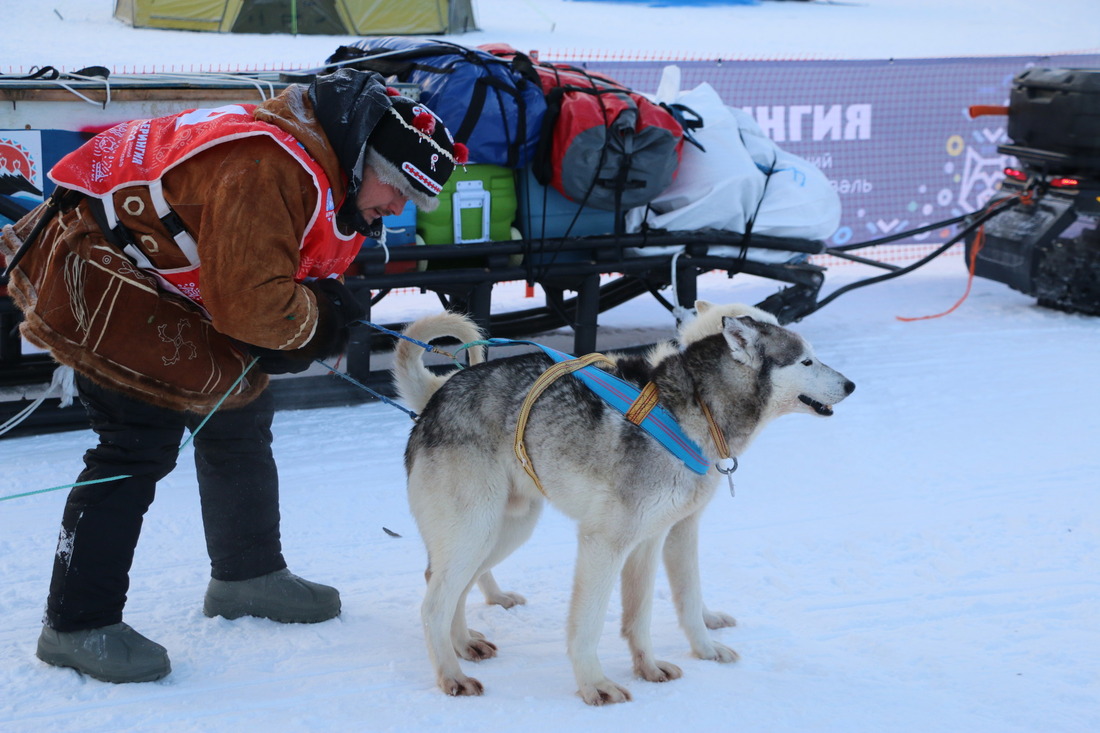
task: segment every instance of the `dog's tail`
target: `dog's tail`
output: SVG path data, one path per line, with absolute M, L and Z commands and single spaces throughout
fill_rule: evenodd
M 421 412 L 432 396 L 455 371 L 437 374 L 428 369 L 423 360 L 424 348 L 406 339 L 399 339 L 395 349 L 395 358 L 392 370 L 393 378 L 400 400 L 416 413 Z M 446 337 L 454 338 L 464 345 L 483 339 L 483 335 L 475 323 L 464 315 L 447 311 L 437 315 L 422 318 L 410 324 L 404 331 L 404 335 L 423 343 Z M 485 360 L 485 346 L 477 346 L 469 349 L 469 361 L 472 366 Z

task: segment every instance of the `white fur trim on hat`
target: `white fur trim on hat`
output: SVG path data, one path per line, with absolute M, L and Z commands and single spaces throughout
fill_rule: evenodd
M 366 165 L 371 167 L 379 181 L 396 188 L 421 211 L 428 212 L 435 210 L 439 204 L 438 199 L 416 190 L 411 187 L 408 180 L 412 173 L 403 173 L 394 164 L 387 160 L 374 148 L 368 146 L 367 151 Z M 442 190 L 440 186 L 422 173 L 418 178 L 425 186 L 433 189 L 437 187 Z

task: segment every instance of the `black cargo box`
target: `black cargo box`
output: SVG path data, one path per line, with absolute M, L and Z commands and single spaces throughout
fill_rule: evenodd
M 1032 68 L 1021 73 L 1015 77 L 1010 95 L 1008 135 L 1017 145 L 1071 155 L 1084 155 L 1090 157 L 1100 155 L 1100 69 Z

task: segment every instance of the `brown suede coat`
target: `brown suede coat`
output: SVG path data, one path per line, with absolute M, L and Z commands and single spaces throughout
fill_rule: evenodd
M 13 274 L 9 290 L 26 317 L 20 329 L 28 340 L 50 350 L 55 359 L 76 369 L 98 383 L 168 408 L 206 413 L 227 393 L 226 407 L 244 404 L 266 387 L 267 376 L 255 368 L 244 374 L 252 360 L 236 341 L 282 351 L 299 348 L 311 339 L 317 327 L 318 307 L 312 292 L 293 281 L 299 265 L 299 246 L 316 201 L 316 188 L 304 167 L 267 135 L 220 143 L 171 169 L 164 177 L 164 196 L 197 242 L 201 266 L 201 286 L 206 313 L 187 300 L 159 289 L 154 279 L 137 268 L 102 236 L 85 200 L 48 224 Z M 345 194 L 345 180 L 336 157 L 315 116 L 304 86 L 293 86 L 258 108 L 254 116 L 293 134 L 328 174 L 337 204 Z M 125 189 L 115 194 L 116 211 L 157 268 L 185 267 L 186 260 L 155 214 L 146 187 Z M 0 254 L 10 257 L 41 214 L 42 206 L 2 234 Z

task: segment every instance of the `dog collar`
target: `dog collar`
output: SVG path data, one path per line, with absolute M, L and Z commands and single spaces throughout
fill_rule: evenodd
M 735 490 L 732 475 L 738 468 L 738 461 L 731 454 L 723 432 L 713 416 L 708 406 L 700 394 L 696 392 L 696 399 L 708 423 L 709 429 L 719 455 L 719 460 L 715 465 L 717 471 L 726 476 L 731 496 L 735 496 Z

